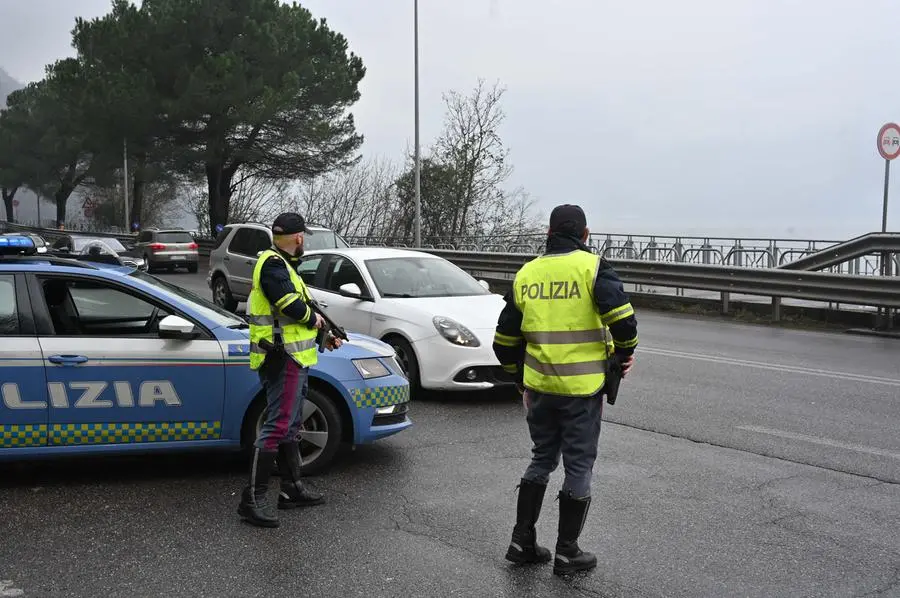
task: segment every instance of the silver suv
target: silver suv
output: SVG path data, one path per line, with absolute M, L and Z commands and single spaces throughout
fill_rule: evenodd
M 139 252 L 145 260 L 149 272 L 162 268 L 172 271 L 178 267 L 186 267 L 190 273 L 198 272 L 199 256 L 198 245 L 193 237 L 188 231 L 176 229 L 162 229 L 150 228 L 140 232 L 135 243 L 135 251 Z
M 249 296 L 253 272 L 259 254 L 272 246 L 272 237 L 270 227 L 259 223 L 227 224 L 216 238 L 214 246 L 210 253 L 210 266 L 207 283 L 211 290 L 214 302 L 222 308 L 235 312 L 239 302 L 245 302 Z M 322 226 L 307 224 L 304 242 L 304 250 L 345 248 L 350 246 L 347 242 L 332 230 Z

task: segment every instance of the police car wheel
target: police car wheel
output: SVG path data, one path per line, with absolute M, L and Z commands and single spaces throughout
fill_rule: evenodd
M 328 396 L 313 388 L 309 388 L 304 409 L 305 416 L 300 433 L 300 448 L 304 475 L 314 475 L 323 471 L 331 465 L 340 447 L 343 426 L 340 412 Z M 253 419 L 255 423 L 252 440 L 255 440 L 262 426 L 265 413 L 265 403 L 261 400 Z

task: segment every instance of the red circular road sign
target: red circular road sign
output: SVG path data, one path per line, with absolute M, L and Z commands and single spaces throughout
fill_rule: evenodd
M 900 126 L 894 123 L 888 123 L 883 126 L 878 133 L 877 144 L 880 155 L 886 160 L 892 160 L 900 156 Z

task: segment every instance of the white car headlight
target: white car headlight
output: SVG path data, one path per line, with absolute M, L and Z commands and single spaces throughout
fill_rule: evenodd
M 435 316 L 433 319 L 433 324 L 440 334 L 448 341 L 457 345 L 471 347 L 479 347 L 480 343 L 477 337 L 463 325 L 450 318 L 442 316 Z
M 366 379 L 382 377 L 390 375 L 391 373 L 381 362 L 380 360 L 373 358 L 367 358 L 363 359 L 356 359 L 352 360 L 354 365 L 362 378 Z

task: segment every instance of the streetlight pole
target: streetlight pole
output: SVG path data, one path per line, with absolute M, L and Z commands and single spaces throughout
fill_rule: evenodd
M 414 109 L 415 115 L 415 247 L 421 248 L 422 244 L 421 235 L 421 170 L 420 147 L 419 108 L 419 75 L 418 34 L 418 0 L 414 0 L 414 56 L 415 80 L 414 84 L 415 90 L 415 105 Z
M 125 230 L 126 234 L 130 232 L 129 215 L 129 199 L 128 164 L 127 139 L 123 139 L 123 154 L 124 176 L 123 191 L 124 189 L 124 203 L 125 225 Z

